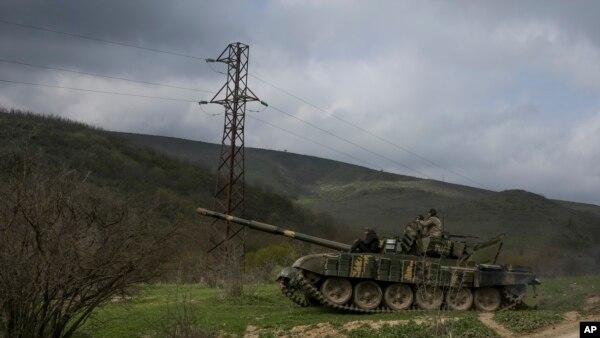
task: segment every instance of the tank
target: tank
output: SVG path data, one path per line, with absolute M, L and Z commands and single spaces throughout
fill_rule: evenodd
M 243 225 L 249 228 L 322 246 L 337 251 L 304 256 L 297 259 L 291 267 L 285 267 L 277 277 L 282 293 L 299 306 L 326 306 L 334 309 L 351 312 L 376 313 L 403 311 L 413 309 L 434 310 L 443 309 L 463 311 L 473 309 L 486 312 L 514 309 L 520 305 L 527 292 L 527 286 L 531 285 L 535 294 L 535 285 L 541 284 L 530 267 L 514 265 L 501 265 L 496 263 L 502 244 L 502 235 L 485 241 L 470 243 L 459 236 L 446 235 L 441 238 L 420 238 L 409 231 L 399 237 L 380 240 L 379 253 L 360 253 L 350 252 L 350 245 L 291 231 L 272 225 L 198 208 L 199 214 Z

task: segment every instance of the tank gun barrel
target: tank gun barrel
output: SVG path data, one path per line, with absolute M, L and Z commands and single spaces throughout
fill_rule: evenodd
M 243 225 L 253 229 L 287 237 L 310 243 L 337 250 L 344 251 L 348 251 L 351 247 L 350 245 L 333 241 L 312 236 L 288 230 L 269 224 L 251 220 L 249 220 L 217 212 L 202 208 L 197 208 L 196 212 L 201 215 L 223 220 Z

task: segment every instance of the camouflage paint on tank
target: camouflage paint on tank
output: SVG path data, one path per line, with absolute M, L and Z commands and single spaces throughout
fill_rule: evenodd
M 372 255 L 359 255 L 355 256 L 352 256 L 351 270 L 349 276 L 356 278 L 364 278 L 371 275 L 370 270 L 372 270 L 373 260 L 371 259 Z
M 315 254 L 302 257 L 295 262 L 293 267 L 316 273 L 323 276 L 378 280 L 388 282 L 396 282 L 414 284 L 436 285 L 446 287 L 481 287 L 495 285 L 508 285 L 531 284 L 535 276 L 530 268 L 524 267 L 493 265 L 488 264 L 478 265 L 471 262 L 463 262 L 459 264 L 454 260 L 424 257 L 417 257 L 409 255 L 398 255 L 391 258 L 381 254 L 339 253 L 337 254 Z

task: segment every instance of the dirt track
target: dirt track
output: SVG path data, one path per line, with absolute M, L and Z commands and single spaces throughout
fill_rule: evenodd
M 579 322 L 584 320 L 591 321 L 600 321 L 600 315 L 582 317 L 575 311 L 563 313 L 565 320 L 557 324 L 544 328 L 532 333 L 524 334 L 515 334 L 493 320 L 493 313 L 479 313 L 479 320 L 485 325 L 494 331 L 503 338 L 575 338 L 579 337 Z M 341 330 L 353 330 L 361 327 L 364 325 L 369 326 L 374 329 L 378 329 L 385 324 L 393 326 L 406 324 L 409 320 L 376 321 L 370 320 L 360 320 L 344 324 L 342 328 L 336 328 L 327 323 L 320 323 L 316 325 L 304 325 L 295 327 L 287 334 L 277 330 L 272 331 L 268 330 L 262 330 L 252 326 L 247 327 L 244 337 L 251 338 L 258 338 L 260 334 L 269 331 L 277 336 L 288 337 L 309 337 L 338 336 Z M 417 324 L 423 320 L 416 320 Z M 453 320 L 446 317 L 444 320 Z
M 542 329 L 532 333 L 520 335 L 512 333 L 508 330 L 494 321 L 492 320 L 493 314 L 485 313 L 481 313 L 479 316 L 480 321 L 504 338 L 514 337 L 525 338 L 575 338 L 579 337 L 579 322 L 584 320 L 595 321 L 600 321 L 600 316 L 584 317 L 579 316 L 577 312 L 571 311 L 563 314 L 565 321 Z

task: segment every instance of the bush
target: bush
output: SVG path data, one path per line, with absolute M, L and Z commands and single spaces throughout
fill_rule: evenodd
M 0 156 L 0 336 L 17 337 L 69 337 L 85 322 L 95 308 L 116 298 L 122 298 L 136 284 L 148 280 L 165 245 L 168 235 L 151 224 L 153 212 L 141 213 L 134 208 L 136 200 L 123 200 L 86 183 L 87 177 L 67 168 L 55 170 L 41 165 L 23 148 Z
M 250 252 L 246 254 L 246 268 L 247 272 L 262 281 L 272 281 L 283 267 L 292 265 L 297 256 L 297 254 L 290 244 L 280 244 L 278 245 L 273 245 L 262 248 L 254 252 Z

